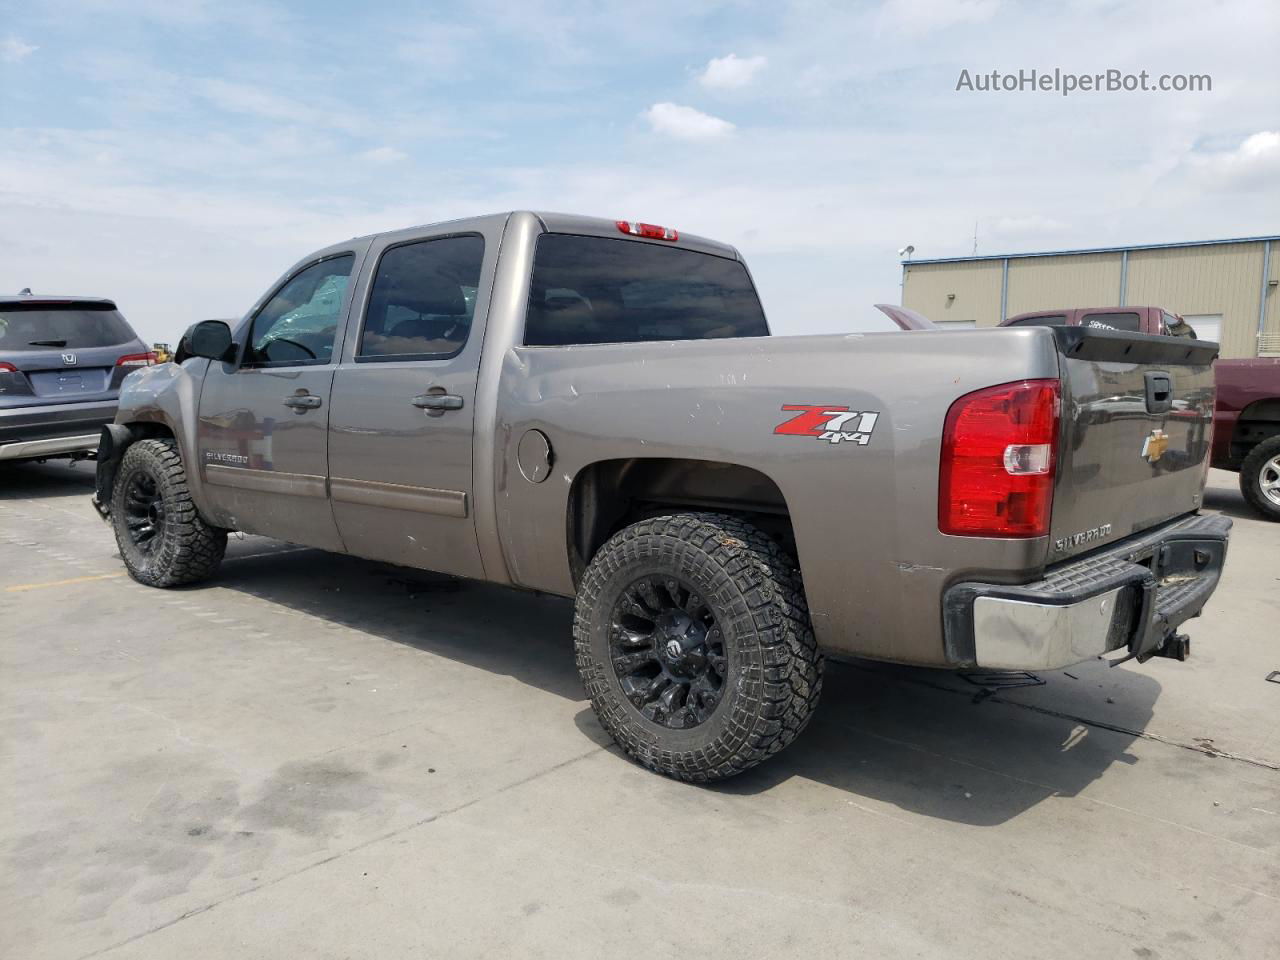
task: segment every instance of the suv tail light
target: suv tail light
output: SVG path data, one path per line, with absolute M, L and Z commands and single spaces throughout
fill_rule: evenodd
M 939 530 L 949 535 L 1031 539 L 1048 534 L 1056 460 L 1061 387 L 1058 379 L 1016 381 L 977 391 L 957 399 L 948 411 L 943 434 L 939 494 Z
M 120 367 L 128 367 L 152 365 L 156 362 L 156 356 L 154 352 L 148 352 L 146 353 L 132 354 L 119 357 L 116 362 L 115 366 Z
M 0 373 L 17 373 L 17 368 L 13 365 L 6 362 L 0 362 Z

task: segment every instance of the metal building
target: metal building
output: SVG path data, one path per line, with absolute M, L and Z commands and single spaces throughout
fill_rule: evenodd
M 939 323 L 961 326 L 991 326 L 1019 313 L 1054 308 L 1118 306 L 1158 306 L 1184 317 L 1203 339 L 1219 340 L 1223 357 L 1280 356 L 1280 235 L 1261 237 L 1003 255 L 990 255 L 903 261 L 903 304 Z

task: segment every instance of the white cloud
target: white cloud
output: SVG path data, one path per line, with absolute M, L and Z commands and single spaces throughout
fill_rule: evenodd
M 722 90 L 742 88 L 750 84 L 758 72 L 765 67 L 768 59 L 764 56 L 757 56 L 741 58 L 730 52 L 727 56 L 711 59 L 699 76 L 699 81 L 704 87 Z
M 1187 164 L 1208 189 L 1231 190 L 1243 190 L 1272 185 L 1280 176 L 1280 131 L 1260 131 L 1245 138 L 1235 149 L 1209 153 L 1190 153 L 1186 159 Z
M 730 122 L 703 112 L 692 107 L 666 102 L 651 105 L 642 115 L 656 132 L 684 140 L 710 140 L 723 137 L 731 133 L 735 128 Z
M 203 97 L 221 110 L 288 124 L 306 124 L 319 128 L 328 128 L 353 133 L 365 127 L 359 116 L 343 106 L 323 103 L 308 103 L 271 92 L 261 86 L 218 78 L 209 78 L 199 82 L 196 88 Z
M 921 34 L 965 23 L 980 23 L 991 19 L 1000 5 L 1000 0 L 888 0 L 882 9 L 883 22 L 906 33 Z
M 408 159 L 408 153 L 389 146 L 383 146 L 365 151 L 359 155 L 361 159 L 379 165 L 388 165 L 398 163 Z
M 25 59 L 40 47 L 28 44 L 16 37 L 11 35 L 0 41 L 0 61 L 11 63 L 18 63 Z

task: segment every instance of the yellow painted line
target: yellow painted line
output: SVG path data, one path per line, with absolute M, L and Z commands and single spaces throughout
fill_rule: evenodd
M 108 574 L 87 576 L 50 582 L 10 586 L 5 588 L 5 592 L 16 592 L 69 585 L 115 578 L 125 576 L 123 572 Z

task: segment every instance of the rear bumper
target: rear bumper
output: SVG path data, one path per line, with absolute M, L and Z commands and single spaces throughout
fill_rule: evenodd
M 1183 622 L 1199 614 L 1219 582 L 1232 520 L 1220 515 L 1194 515 L 1131 538 L 1107 550 L 1048 569 L 1042 581 L 1015 586 L 974 583 L 955 584 L 944 595 L 944 621 L 949 658 L 956 663 L 994 669 L 1056 669 L 1122 649 L 1142 661 L 1162 651 Z
M 0 408 L 0 460 L 28 459 L 61 455 L 82 451 L 91 451 L 97 448 L 101 427 L 114 419 L 119 402 L 115 398 L 106 401 L 84 402 Z

